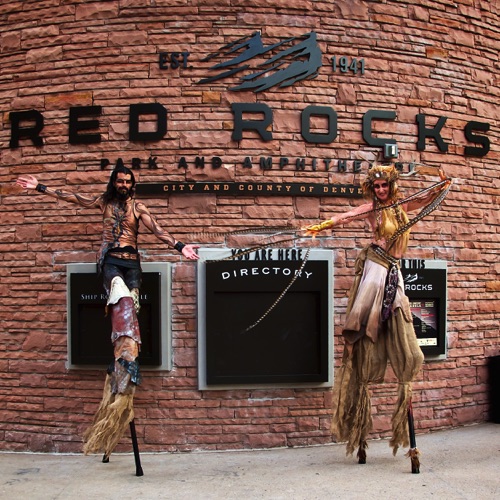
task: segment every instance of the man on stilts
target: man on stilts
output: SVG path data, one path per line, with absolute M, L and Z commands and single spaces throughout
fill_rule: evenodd
M 16 183 L 25 189 L 34 190 L 47 195 L 88 208 L 99 208 L 103 215 L 103 229 L 102 242 L 98 255 L 98 271 L 103 275 L 103 283 L 107 296 L 106 313 L 111 316 L 112 330 L 111 339 L 114 350 L 114 361 L 109 367 L 101 403 L 95 415 L 92 425 L 84 435 L 84 453 L 104 453 L 103 462 L 107 460 L 129 425 L 133 432 L 133 399 L 136 387 L 140 382 L 138 358 L 141 341 L 137 315 L 139 311 L 139 291 L 142 279 L 142 273 L 137 243 L 140 221 L 158 238 L 172 248 L 178 251 L 188 260 L 198 259 L 195 245 L 184 245 L 161 227 L 145 205 L 134 198 L 135 188 L 135 180 L 133 172 L 128 168 L 118 165 L 112 172 L 105 193 L 99 196 L 85 195 L 51 188 L 42 184 L 32 175 L 19 176 Z

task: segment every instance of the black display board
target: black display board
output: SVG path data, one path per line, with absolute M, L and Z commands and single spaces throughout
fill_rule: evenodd
M 447 291 L 447 271 L 445 262 L 415 259 L 403 259 L 401 271 L 403 275 L 405 292 L 409 299 L 413 318 L 413 322 L 418 341 L 424 355 L 435 356 L 446 355 L 446 313 Z
M 488 386 L 490 408 L 489 413 L 489 421 L 496 423 L 500 423 L 500 355 L 488 358 Z
M 68 274 L 69 298 L 69 306 L 70 316 L 69 325 L 70 365 L 107 365 L 114 359 L 111 341 L 111 317 L 105 315 L 106 298 L 102 284 L 102 278 L 95 273 L 86 273 L 78 272 Z M 161 315 L 160 306 L 161 302 L 160 273 L 154 272 L 144 272 L 140 300 L 141 308 L 138 317 L 142 343 L 139 358 L 140 365 L 149 366 L 156 366 L 161 365 Z
M 205 319 L 206 385 L 306 383 L 320 383 L 329 381 L 329 322 L 331 273 L 328 260 L 309 260 L 293 285 L 266 317 L 259 321 L 289 284 L 301 264 L 300 260 L 283 261 L 269 260 L 257 261 L 232 260 L 221 262 L 205 262 L 205 270 Z M 248 330 L 257 321 L 256 326 Z

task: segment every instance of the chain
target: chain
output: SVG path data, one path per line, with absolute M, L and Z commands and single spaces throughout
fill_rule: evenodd
M 234 236 L 238 235 L 253 234 L 270 234 L 270 236 L 274 236 L 279 234 L 283 234 L 289 232 L 295 232 L 296 229 L 291 225 L 285 225 L 281 226 L 269 226 L 265 227 L 259 226 L 248 227 L 236 230 L 229 231 L 209 232 L 205 231 L 192 234 L 191 238 L 194 240 L 201 236 L 220 237 Z
M 283 234 L 293 234 L 301 231 L 291 225 L 284 225 L 282 226 L 270 226 L 266 227 L 258 226 L 249 227 L 231 231 L 221 232 L 201 232 L 192 234 L 192 239 L 196 240 L 198 236 L 223 237 L 250 234 L 269 234 L 269 237 L 276 236 Z M 405 203 L 410 202 L 428 192 L 447 183 L 449 179 L 446 179 L 406 197 L 386 206 L 375 207 L 359 214 L 343 219 L 347 221 L 353 218 L 397 207 Z M 224 261 L 231 260 L 255 251 L 275 246 L 281 243 L 287 243 L 295 241 L 302 238 L 304 236 L 295 236 L 295 237 L 273 243 L 269 243 L 258 245 L 238 254 L 219 260 Z
M 285 295 L 301 274 L 308 260 L 310 252 L 310 248 L 308 248 L 300 266 L 287 286 L 269 308 L 262 314 L 260 318 L 244 330 L 244 334 L 245 333 L 256 327 L 278 304 L 282 300 Z
M 422 195 L 449 182 L 449 179 L 445 179 L 404 198 L 401 199 L 391 204 L 373 208 L 364 212 L 343 219 L 343 223 L 348 220 L 372 213 L 374 213 L 385 210 L 389 209 L 394 208 L 418 198 Z M 449 187 L 446 191 L 446 195 L 449 191 Z
M 441 191 L 437 197 L 430 203 L 424 207 L 422 209 L 417 215 L 410 220 L 403 226 L 398 229 L 387 241 L 390 244 L 387 250 L 391 248 L 397 238 L 426 216 L 438 208 L 444 199 L 447 195 L 451 187 L 451 183 L 448 187 Z M 439 184 L 443 184 L 448 181 L 443 181 Z
M 209 234 L 212 236 L 222 236 L 246 234 L 266 234 L 271 233 L 270 236 L 275 236 L 280 234 L 291 233 L 296 235 L 290 238 L 258 245 L 233 255 L 220 259 L 207 260 L 206 263 L 220 262 L 234 260 L 256 251 L 287 243 L 293 242 L 304 237 L 296 234 L 300 231 L 289 225 L 284 226 L 260 227 L 253 227 L 222 233 L 198 233 L 205 235 Z M 449 185 L 428 205 L 423 208 L 419 213 L 406 224 L 397 230 L 389 240 L 390 244 L 389 249 L 398 237 L 427 215 L 438 208 L 450 190 L 451 185 Z M 302 272 L 308 260 L 310 252 L 310 248 L 308 248 L 306 253 L 299 268 L 289 283 L 277 298 L 265 312 L 261 315 L 259 319 L 244 330 L 244 332 L 248 332 L 254 328 L 267 317 L 270 312 L 276 307 L 283 298 Z M 376 207 L 361 214 L 344 219 L 344 220 L 397 207 L 403 204 L 413 200 L 438 187 L 445 185 L 450 179 L 445 179 L 427 188 L 421 190 L 414 194 L 397 201 L 387 206 Z

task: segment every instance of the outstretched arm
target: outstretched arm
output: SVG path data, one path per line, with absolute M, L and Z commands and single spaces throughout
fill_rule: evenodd
M 146 206 L 139 201 L 136 205 L 137 214 L 146 227 L 159 239 L 164 242 L 169 246 L 177 250 L 185 257 L 190 260 L 197 260 L 199 257 L 195 250 L 200 247 L 196 245 L 186 245 L 176 239 L 167 231 L 163 229 L 156 219 L 150 212 Z
M 314 235 L 321 231 L 337 226 L 343 225 L 353 221 L 365 219 L 372 215 L 373 207 L 371 203 L 366 203 L 340 215 L 337 215 L 319 224 L 308 226 L 304 228 L 309 235 Z
M 101 206 L 100 205 L 101 196 L 84 195 L 51 188 L 38 182 L 37 178 L 31 175 L 26 175 L 18 177 L 16 184 L 27 190 L 35 190 L 55 198 L 58 198 L 65 201 L 78 204 L 85 207 Z
M 422 208 L 426 206 L 430 203 L 445 189 L 449 187 L 452 181 L 451 179 L 447 177 L 441 167 L 438 171 L 441 182 L 442 181 L 446 181 L 443 185 L 436 186 L 430 191 L 419 197 L 407 203 L 406 207 L 406 211 L 411 211 L 416 210 Z M 418 173 L 433 173 L 430 166 L 429 170 L 422 168 L 418 169 Z

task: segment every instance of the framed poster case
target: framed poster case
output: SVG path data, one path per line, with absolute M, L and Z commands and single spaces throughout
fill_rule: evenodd
M 420 347 L 426 358 L 433 358 L 442 359 L 446 357 L 446 316 L 447 294 L 447 265 L 445 261 L 416 259 L 402 259 L 401 269 L 404 281 L 405 292 L 409 299 L 413 318 L 414 327 Z
M 107 366 L 113 359 L 113 350 L 111 342 L 111 318 L 105 314 L 106 298 L 102 283 L 102 277 L 97 274 L 97 266 L 93 264 L 67 264 L 67 310 L 68 368 L 93 368 Z M 138 362 L 142 368 L 167 370 L 171 369 L 170 289 L 171 277 L 170 263 L 142 263 L 143 276 L 140 294 L 140 303 L 141 307 L 138 318 L 142 344 Z
M 228 389 L 238 387 L 304 387 L 331 386 L 333 379 L 333 334 L 332 323 L 333 301 L 333 254 L 330 250 L 311 249 L 304 267 L 300 271 L 307 249 L 269 249 L 263 255 L 256 252 L 230 260 L 221 260 L 231 255 L 231 250 L 201 249 L 198 264 L 198 327 L 199 355 L 198 372 L 200 389 Z M 292 281 L 291 287 L 283 294 Z

